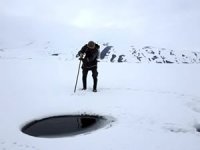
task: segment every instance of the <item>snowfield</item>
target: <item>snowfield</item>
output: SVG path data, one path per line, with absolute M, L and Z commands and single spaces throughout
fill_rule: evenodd
M 200 95 L 199 91 L 200 79 L 200 65 L 191 64 L 146 64 L 124 63 L 115 63 L 99 62 L 99 80 L 97 93 L 92 93 L 92 82 L 91 71 L 88 75 L 88 87 L 87 91 L 81 91 L 82 85 L 80 72 L 79 80 L 76 93 L 73 92 L 79 61 L 77 60 L 68 61 L 54 57 L 43 57 L 31 59 L 0 59 L 0 66 L 1 70 L 0 77 L 0 111 L 1 124 L 0 127 L 0 150 L 104 150 L 200 150 L 200 133 L 197 132 L 196 128 L 200 128 Z M 27 135 L 20 131 L 24 124 L 33 120 L 56 115 L 79 114 L 85 114 L 83 113 L 115 117 L 115 122 L 105 127 L 90 133 L 70 137 L 60 138 L 38 138 Z

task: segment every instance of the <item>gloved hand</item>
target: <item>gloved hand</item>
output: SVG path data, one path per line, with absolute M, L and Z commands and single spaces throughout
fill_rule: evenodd
M 79 57 L 79 54 L 76 54 L 76 58 Z
M 82 57 L 80 58 L 84 57 L 84 53 L 80 53 L 80 51 L 77 55 L 76 53 L 76 57 Z

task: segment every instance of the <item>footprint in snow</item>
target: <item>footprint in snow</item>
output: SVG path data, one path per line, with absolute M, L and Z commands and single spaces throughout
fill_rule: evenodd
M 166 123 L 162 128 L 165 130 L 175 133 L 187 133 L 192 131 L 194 129 L 190 128 L 192 129 L 186 129 L 186 127 L 181 127 L 175 124 L 171 123 Z

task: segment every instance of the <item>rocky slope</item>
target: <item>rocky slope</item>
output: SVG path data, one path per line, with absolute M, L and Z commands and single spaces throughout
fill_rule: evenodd
M 126 62 L 145 63 L 172 63 L 183 64 L 181 63 L 187 64 L 196 63 L 200 63 L 200 52 L 182 51 L 168 50 L 170 49 L 151 47 L 152 46 L 147 46 L 138 49 L 133 46 L 131 46 L 129 51 L 124 51 L 120 53 L 117 53 L 114 48 L 114 46 L 111 46 L 107 44 L 103 44 L 103 48 L 101 51 L 100 55 L 100 59 L 104 61 L 115 62 Z

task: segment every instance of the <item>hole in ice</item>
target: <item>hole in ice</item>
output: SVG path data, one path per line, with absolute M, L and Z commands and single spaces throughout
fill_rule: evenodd
M 67 115 L 63 116 L 55 116 L 33 121 L 24 126 L 21 130 L 22 132 L 31 136 L 38 137 L 54 138 L 59 137 L 63 137 L 76 135 L 91 132 L 103 127 L 114 122 L 114 118 L 100 116 L 94 115 Z

